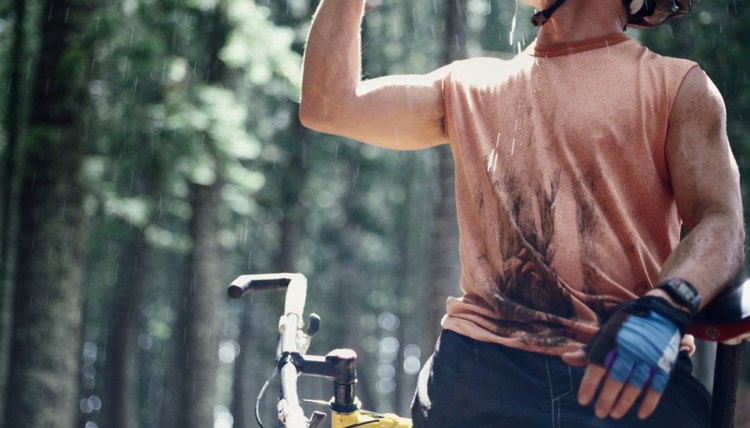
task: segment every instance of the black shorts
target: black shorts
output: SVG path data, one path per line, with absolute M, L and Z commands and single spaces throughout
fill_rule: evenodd
M 646 420 L 639 420 L 636 415 L 637 403 L 628 415 L 621 420 L 599 419 L 594 415 L 593 405 L 583 407 L 577 403 L 577 391 L 585 369 L 570 367 L 557 357 L 522 351 L 494 344 L 480 342 L 447 330 L 441 334 L 433 355 L 420 372 L 417 389 L 412 406 L 413 427 L 446 428 L 515 427 L 525 428 L 654 427 L 704 428 L 709 426 L 710 395 L 704 386 L 691 375 L 693 365 L 685 352 L 681 353 L 664 394 L 654 414 Z

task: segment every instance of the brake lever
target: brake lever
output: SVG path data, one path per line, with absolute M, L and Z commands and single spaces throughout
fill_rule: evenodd
M 322 412 L 318 411 L 314 411 L 310 419 L 309 423 L 308 428 L 315 428 L 319 427 L 321 423 L 325 420 L 326 416 L 326 414 Z

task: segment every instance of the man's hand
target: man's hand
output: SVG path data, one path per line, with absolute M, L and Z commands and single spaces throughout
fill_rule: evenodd
M 578 399 L 580 404 L 587 405 L 592 402 L 601 386 L 595 406 L 595 415 L 600 418 L 612 417 L 618 419 L 625 416 L 639 397 L 646 392 L 638 410 L 638 417 L 644 419 L 651 415 L 656 408 L 667 383 L 681 346 L 681 336 L 690 319 L 688 314 L 673 307 L 663 299 L 646 297 L 626 304 L 606 322 L 586 349 L 563 355 L 565 363 L 580 367 L 588 365 L 579 389 Z

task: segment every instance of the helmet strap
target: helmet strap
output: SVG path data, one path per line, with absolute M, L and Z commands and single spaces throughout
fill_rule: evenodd
M 548 21 L 551 16 L 566 0 L 558 0 L 548 8 L 533 15 L 531 19 L 531 23 L 536 27 L 539 27 L 543 25 Z

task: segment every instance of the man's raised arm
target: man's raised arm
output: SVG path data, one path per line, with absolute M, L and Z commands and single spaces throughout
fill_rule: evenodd
M 424 75 L 387 76 L 366 81 L 361 81 L 361 56 L 360 27 L 366 0 L 322 0 L 315 14 L 305 50 L 300 119 L 306 127 L 322 132 L 343 136 L 381 147 L 400 150 L 411 150 L 429 147 L 447 142 L 443 126 L 442 80 L 446 68 Z

